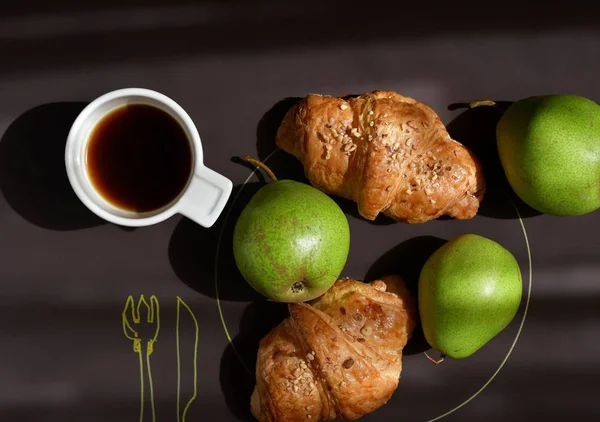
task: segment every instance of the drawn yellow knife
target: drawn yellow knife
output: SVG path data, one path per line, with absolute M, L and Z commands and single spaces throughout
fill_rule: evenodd
M 176 338 L 177 360 L 177 422 L 185 422 L 186 415 L 192 403 L 197 398 L 197 360 L 199 336 L 199 329 L 198 320 L 191 309 L 181 297 L 177 297 L 176 324 Z M 193 393 L 191 398 L 190 398 L 181 412 L 181 367 L 180 344 L 180 332 L 181 308 L 184 308 L 193 321 L 194 327 L 194 339 L 193 362 Z

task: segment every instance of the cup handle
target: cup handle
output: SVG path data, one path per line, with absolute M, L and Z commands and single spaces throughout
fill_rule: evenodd
M 186 191 L 180 201 L 179 212 L 183 215 L 194 221 L 205 228 L 210 228 L 218 218 L 222 212 L 232 192 L 232 182 L 222 175 L 202 165 L 194 174 Z

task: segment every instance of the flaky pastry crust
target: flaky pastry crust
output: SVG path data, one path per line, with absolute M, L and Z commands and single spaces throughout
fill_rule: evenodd
M 415 327 L 417 318 L 414 300 L 399 277 L 392 276 L 369 283 L 348 279 L 339 280 L 321 297 L 308 304 L 302 303 L 288 305 L 290 316 L 261 340 L 257 356 L 256 373 L 256 384 L 251 400 L 251 412 L 261 422 L 289 422 L 327 420 L 342 418 L 352 420 L 378 409 L 388 401 L 398 386 L 402 365 L 402 351 Z
M 276 143 L 280 148 L 296 157 L 303 165 L 306 176 L 312 185 L 328 193 L 356 201 L 360 216 L 372 221 L 381 213 L 395 220 L 411 223 L 423 223 L 444 215 L 459 219 L 472 219 L 477 213 L 485 191 L 485 181 L 479 161 L 465 146 L 452 139 L 436 113 L 423 103 L 391 91 L 375 91 L 353 98 L 346 98 L 314 94 L 308 95 L 289 110 L 278 130 Z

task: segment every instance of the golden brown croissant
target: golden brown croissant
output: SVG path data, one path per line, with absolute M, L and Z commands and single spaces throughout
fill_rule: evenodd
M 360 215 L 369 220 L 374 220 L 380 212 L 395 220 L 411 223 L 421 223 L 446 215 L 459 219 L 470 219 L 476 215 L 485 190 L 484 177 L 477 159 L 466 147 L 451 138 L 436 113 L 424 104 L 391 91 L 376 91 L 345 100 L 339 97 L 310 94 L 288 111 L 278 130 L 276 141 L 277 146 L 299 159 L 304 167 L 305 174 L 312 185 L 326 192 L 357 202 Z
M 328 420 L 339 418 L 356 419 L 379 408 L 389 400 L 398 386 L 401 369 L 402 350 L 413 332 L 417 318 L 414 300 L 399 277 L 393 276 L 367 284 L 349 279 L 339 280 L 322 296 L 309 304 L 288 304 L 290 316 L 261 340 L 257 357 L 256 372 L 256 385 L 251 398 L 251 412 L 261 422 L 286 422 Z

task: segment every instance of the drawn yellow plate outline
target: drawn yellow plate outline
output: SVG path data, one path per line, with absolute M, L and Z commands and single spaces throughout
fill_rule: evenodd
M 487 381 L 476 391 L 469 397 L 460 404 L 444 413 L 424 422 L 434 422 L 450 415 L 466 405 L 474 399 L 489 386 L 503 368 L 511 355 L 520 337 L 528 313 L 532 288 L 532 261 L 530 245 L 525 224 L 516 205 L 512 203 L 521 227 L 527 252 L 528 266 L 528 283 L 524 309 L 517 333 L 506 355 L 497 368 Z M 226 337 L 238 359 L 252 378 L 254 373 L 246 364 L 237 351 L 233 342 L 225 320 L 222 307 L 220 302 L 218 280 L 218 266 L 222 237 L 233 206 L 238 199 L 245 186 L 252 178 L 259 169 L 256 169 L 251 172 L 242 185 L 240 189 L 232 200 L 231 205 L 224 217 L 224 223 L 219 235 L 216 247 L 217 250 L 215 262 L 215 280 L 214 278 L 217 305 L 221 321 Z M 270 158 L 281 149 L 276 149 L 263 160 L 266 164 Z

